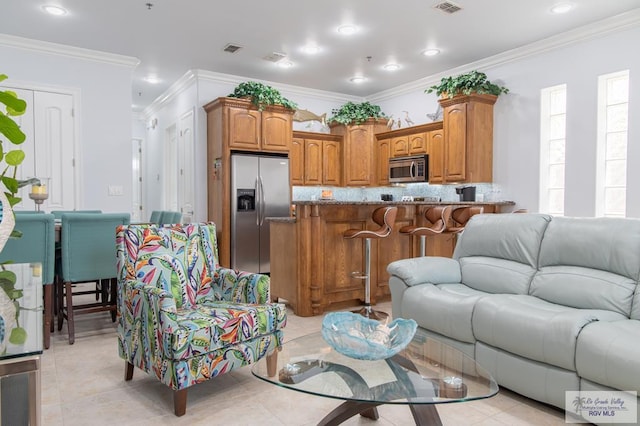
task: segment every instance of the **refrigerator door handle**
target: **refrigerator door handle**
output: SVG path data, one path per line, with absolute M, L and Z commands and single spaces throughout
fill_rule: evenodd
M 260 193 L 260 189 L 261 185 L 259 185 L 260 177 L 257 177 L 254 186 L 257 207 L 256 222 L 256 226 L 260 226 L 260 215 L 261 205 L 259 201 L 261 198 Z
M 263 184 L 261 176 L 258 176 L 259 185 L 260 185 L 259 197 L 260 202 L 259 217 L 260 217 L 259 222 L 259 226 L 262 226 L 264 221 L 265 207 L 265 201 Z

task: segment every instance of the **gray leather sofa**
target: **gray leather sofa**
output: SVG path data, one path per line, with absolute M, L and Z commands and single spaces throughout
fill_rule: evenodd
M 499 384 L 535 400 L 565 408 L 565 390 L 619 390 L 640 392 L 640 273 L 640 220 L 605 218 L 566 218 L 535 214 L 486 214 L 473 217 L 459 238 L 452 258 L 427 257 L 401 260 L 389 264 L 393 316 L 416 319 L 422 333 L 435 337 L 468 353 L 481 365 L 490 371 Z

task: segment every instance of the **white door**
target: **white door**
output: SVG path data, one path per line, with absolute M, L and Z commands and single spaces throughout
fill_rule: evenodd
M 182 223 L 190 223 L 193 221 L 195 197 L 194 156 L 195 149 L 194 144 L 195 139 L 193 130 L 194 124 L 194 117 L 192 109 L 181 116 L 179 122 L 178 161 L 178 202 L 179 210 L 182 214 Z
M 75 139 L 74 134 L 73 95 L 66 94 L 22 89 L 11 89 L 27 102 L 27 109 L 24 115 L 15 118 L 26 136 L 26 140 L 20 147 L 25 153 L 25 161 L 18 171 L 17 178 L 21 180 L 37 177 L 43 184 L 47 185 L 48 198 L 41 206 L 41 210 L 73 210 L 76 206 L 76 192 L 74 154 Z M 18 195 L 22 198 L 22 202 L 16 206 L 16 210 L 34 210 L 36 206 L 34 202 L 28 195 L 31 189 L 30 185 L 21 189 Z
M 177 176 L 178 172 L 177 125 L 173 124 L 165 130 L 164 172 L 164 202 L 162 206 L 162 210 L 167 210 L 178 211 L 177 184 L 178 180 Z
M 142 147 L 142 139 L 134 138 L 132 141 L 132 182 L 133 194 L 131 218 L 131 222 L 146 222 L 143 201 L 143 194 Z

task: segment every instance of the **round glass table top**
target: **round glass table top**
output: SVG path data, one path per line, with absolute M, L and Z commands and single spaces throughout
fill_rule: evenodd
M 252 372 L 256 377 L 279 386 L 315 395 L 349 401 L 356 401 L 380 404 L 434 404 L 466 401 L 491 397 L 498 392 L 498 385 L 489 373 L 463 352 L 432 338 L 421 335 L 419 330 L 405 349 L 391 358 L 373 361 L 350 358 L 335 351 L 325 341 L 320 332 L 311 334 L 285 342 L 280 351 L 276 351 L 277 363 L 264 357 L 252 367 Z

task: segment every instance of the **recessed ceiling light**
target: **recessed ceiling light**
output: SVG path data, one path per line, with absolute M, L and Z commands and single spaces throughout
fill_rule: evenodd
M 338 28 L 337 30 L 340 34 L 345 35 L 351 35 L 357 32 L 357 27 L 356 27 L 352 25 L 343 25 L 339 27 Z
M 437 49 L 428 49 L 424 51 L 421 53 L 425 56 L 434 56 L 439 54 L 441 50 Z
M 144 81 L 145 81 L 151 84 L 157 84 L 161 81 L 160 80 L 157 76 L 151 75 L 144 77 Z
M 387 71 L 395 71 L 399 69 L 400 69 L 400 65 L 395 63 L 391 63 L 384 65 L 383 69 L 384 68 Z
M 311 55 L 319 53 L 321 49 L 320 48 L 319 46 L 315 45 L 308 45 L 302 47 L 302 51 L 307 54 L 311 54 Z
M 282 68 L 291 68 L 293 65 L 293 63 L 289 61 L 283 60 L 277 62 L 277 65 Z
M 44 11 L 52 15 L 57 16 L 62 16 L 67 14 L 67 10 L 60 6 L 56 5 L 45 5 L 41 7 Z
M 570 3 L 559 3 L 555 5 L 550 9 L 551 13 L 556 14 L 561 14 L 566 13 L 573 9 L 574 5 Z
M 357 84 L 362 83 L 367 80 L 366 79 L 366 78 L 362 76 L 355 76 L 351 78 L 350 77 L 350 81 Z

